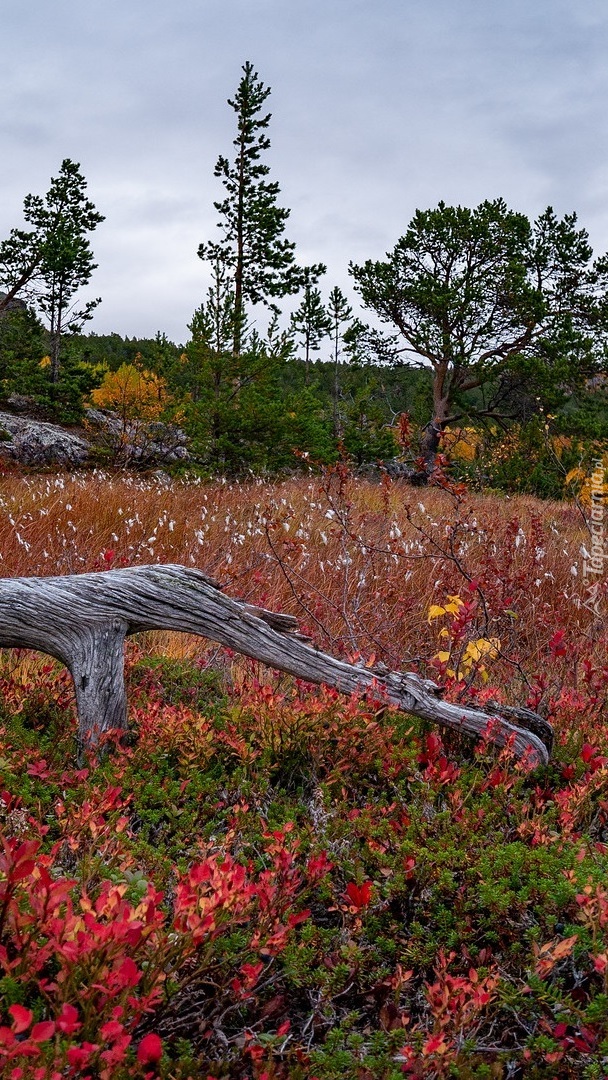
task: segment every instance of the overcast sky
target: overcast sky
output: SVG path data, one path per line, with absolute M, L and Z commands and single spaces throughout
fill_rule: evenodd
M 104 298 L 89 329 L 148 337 L 161 329 L 177 342 L 187 340 L 187 325 L 206 288 L 206 271 L 196 254 L 199 242 L 219 236 L 213 202 L 222 194 L 212 173 L 218 153 L 230 154 L 235 115 L 225 102 L 238 85 L 242 64 L 249 59 L 272 92 L 269 165 L 281 188 L 281 202 L 292 209 L 287 236 L 296 241 L 300 262 L 326 262 L 325 292 L 336 283 L 351 294 L 347 262 L 382 257 L 404 231 L 414 211 L 443 201 L 472 206 L 501 194 L 513 208 L 535 216 L 551 203 L 559 214 L 576 209 L 597 254 L 608 249 L 608 9 L 604 0 L 398 0 L 136 0 L 33 0 L 5 5 L 1 17 L 0 239 L 19 223 L 23 197 L 29 192 L 44 194 L 64 157 L 80 162 L 92 201 L 107 218 L 91 239 L 98 267 L 88 293 Z

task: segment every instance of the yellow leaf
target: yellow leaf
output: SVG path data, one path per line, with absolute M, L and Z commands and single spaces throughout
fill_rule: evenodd
M 452 614 L 457 614 L 460 608 L 464 606 L 464 603 L 461 598 L 457 595 L 448 595 L 449 602 L 446 606 L 446 611 Z
M 466 662 L 467 658 L 471 661 L 475 661 L 481 659 L 482 653 L 478 647 L 478 642 L 468 642 L 463 658 Z
M 584 480 L 586 476 L 585 472 L 579 467 L 575 467 L 568 472 L 563 483 L 568 484 L 575 480 Z
M 455 603 L 447 603 L 445 610 L 446 612 L 452 614 L 458 614 L 459 609 L 459 605 Z
M 446 609 L 437 605 L 431 605 L 429 609 L 428 616 L 428 622 L 445 614 L 446 613 Z
M 479 661 L 483 656 L 487 656 L 491 659 L 496 659 L 500 649 L 500 640 L 496 638 L 488 639 L 481 638 L 474 641 L 469 642 L 465 651 L 465 657 L 470 657 L 472 661 Z
M 92 391 L 90 396 L 93 403 L 102 408 L 110 408 L 117 412 L 124 425 L 135 420 L 143 420 L 147 422 L 158 420 L 169 399 L 165 380 L 156 374 L 141 369 L 132 364 L 124 364 L 116 371 L 107 371 L 100 386 Z
M 490 659 L 494 659 L 498 658 L 500 651 L 501 647 L 501 643 L 500 639 L 496 638 L 491 638 L 487 640 L 490 647 L 486 651 L 486 653 Z

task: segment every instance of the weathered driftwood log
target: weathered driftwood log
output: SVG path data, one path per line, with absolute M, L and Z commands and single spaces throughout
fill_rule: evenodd
M 269 612 L 232 599 L 222 593 L 216 583 L 200 571 L 177 565 L 152 565 L 62 577 L 1 579 L 0 584 L 0 647 L 32 648 L 54 656 L 68 667 L 74 682 L 79 720 L 80 745 L 94 744 L 105 731 L 127 727 L 127 705 L 124 678 L 124 640 L 127 635 L 154 629 L 167 629 L 202 635 L 225 646 L 306 681 L 327 685 L 345 693 L 370 691 L 407 712 L 430 721 L 478 737 L 493 720 L 492 740 L 501 746 L 511 739 L 516 755 L 528 754 L 533 763 L 546 763 L 550 756 L 552 731 L 550 725 L 533 713 L 514 720 L 513 715 L 500 715 L 501 706 L 494 706 L 491 712 L 442 701 L 435 685 L 412 674 L 352 665 L 318 651 L 299 635 L 297 620 L 291 616 Z

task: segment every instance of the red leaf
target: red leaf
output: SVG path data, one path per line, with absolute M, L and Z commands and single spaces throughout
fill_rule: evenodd
M 81 1069 L 85 1067 L 89 1061 L 92 1054 L 98 1050 L 98 1045 L 84 1042 L 81 1047 L 75 1046 L 68 1049 L 67 1054 L 67 1058 L 70 1065 L 77 1067 Z
M 435 1053 L 444 1053 L 447 1049 L 449 1044 L 446 1043 L 444 1033 L 439 1033 L 431 1036 L 425 1043 L 422 1051 L 423 1055 L 431 1055 Z
M 434 760 L 441 751 L 443 747 L 442 741 L 440 736 L 434 733 L 430 733 L 426 739 L 426 745 L 427 755 L 430 760 Z
M 82 1026 L 78 1019 L 78 1011 L 74 1006 L 64 1003 L 61 1013 L 57 1020 L 57 1026 L 61 1032 L 69 1036 L 78 1030 Z
M 371 897 L 372 881 L 366 881 L 360 886 L 352 882 L 347 884 L 346 891 L 346 895 L 352 905 L 358 908 L 360 908 L 368 905 Z
M 19 1034 L 23 1032 L 29 1027 L 33 1020 L 33 1013 L 19 1004 L 15 1004 L 9 1008 L 9 1012 L 13 1019 L 12 1029 L 14 1033 Z
M 100 1030 L 100 1034 L 105 1041 L 111 1041 L 115 1040 L 124 1033 L 124 1026 L 116 1020 L 110 1020 L 103 1025 Z
M 149 1033 L 144 1037 L 139 1045 L 137 1052 L 137 1059 L 140 1064 L 152 1064 L 158 1062 L 162 1056 L 163 1049 L 160 1037 L 154 1033 Z
M 35 868 L 35 861 L 32 859 L 25 859 L 17 864 L 10 875 L 13 882 L 20 881 L 29 876 Z
M 554 657 L 563 656 L 567 653 L 567 645 L 564 640 L 566 631 L 562 629 L 557 631 L 553 636 L 549 642 L 549 647 Z
M 127 957 L 122 962 L 116 974 L 116 985 L 124 988 L 136 986 L 141 978 L 141 973 L 137 966 L 131 958 Z
M 290 928 L 293 928 L 297 925 L 306 920 L 310 917 L 311 913 L 311 909 L 306 909 L 300 913 L 294 914 L 290 914 L 287 921 Z
M 47 779 L 51 774 L 48 768 L 48 762 L 44 759 L 40 759 L 40 760 L 31 764 L 27 770 L 28 775 L 34 778 Z
M 404 868 L 406 872 L 406 879 L 411 880 L 414 876 L 414 871 L 416 868 L 416 859 L 412 856 L 411 856 L 404 860 Z
M 32 1029 L 30 1035 L 30 1039 L 35 1043 L 47 1041 L 55 1035 L 55 1023 L 51 1021 L 44 1021 L 35 1024 Z

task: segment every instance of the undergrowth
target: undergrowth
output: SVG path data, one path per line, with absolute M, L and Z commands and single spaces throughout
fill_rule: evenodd
M 25 689 L 5 663 L 0 734 L 0 773 L 3 852 L 0 856 L 0 957 L 4 1026 L 0 1028 L 0 1048 L 6 1077 L 304 1078 L 499 1077 L 603 1077 L 608 1067 L 608 891 L 605 887 L 608 843 L 608 762 L 600 736 L 594 746 L 570 738 L 551 765 L 533 772 L 483 742 L 475 751 L 464 737 L 445 738 L 404 714 L 283 679 L 261 681 L 254 667 L 236 669 L 230 682 L 211 669 L 194 685 L 192 665 L 147 660 L 135 646 L 130 669 L 132 745 L 76 768 L 65 673 L 45 663 Z M 171 676 L 174 700 L 169 700 L 162 676 Z
M 185 562 L 215 572 L 234 595 L 299 614 L 305 629 L 325 648 L 369 663 L 408 664 L 440 680 L 452 700 L 509 700 L 538 709 L 555 725 L 556 745 L 551 764 L 533 771 L 490 743 L 435 729 L 375 701 L 351 699 L 282 677 L 194 640 L 155 633 L 129 642 L 127 653 L 131 737 L 77 765 L 72 686 L 66 671 L 35 653 L 0 653 L 0 1073 L 12 1080 L 108 1080 L 143 1077 L 170 1080 L 395 1080 L 405 1077 L 523 1080 L 608 1077 L 608 658 L 597 589 L 590 604 L 577 571 L 586 528 L 573 507 L 425 492 L 419 504 L 406 503 L 402 486 L 358 484 L 336 469 L 325 480 L 232 489 L 119 478 L 9 478 L 3 492 L 0 549 L 6 574 L 110 568 L 145 561 Z

